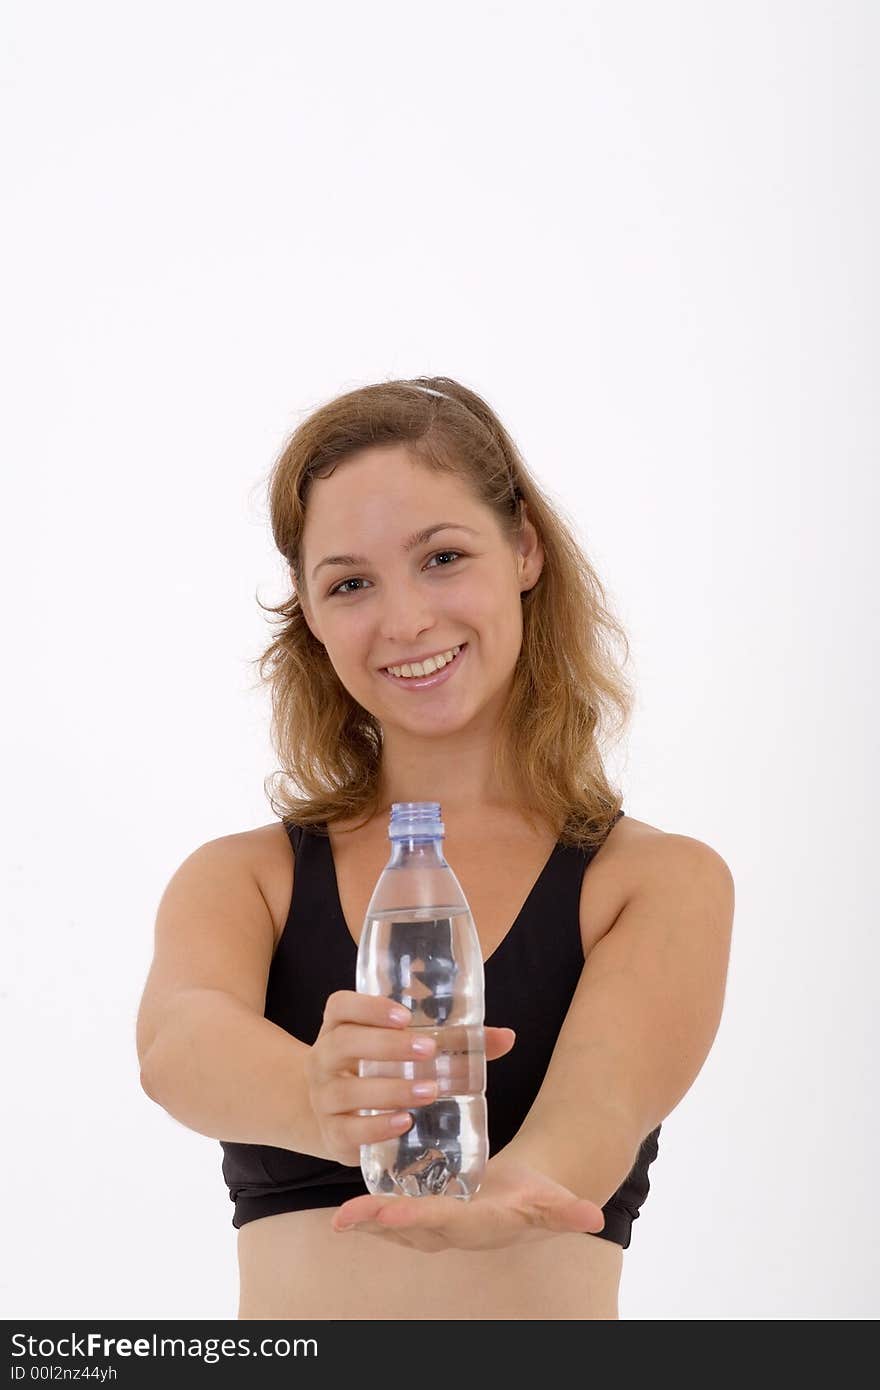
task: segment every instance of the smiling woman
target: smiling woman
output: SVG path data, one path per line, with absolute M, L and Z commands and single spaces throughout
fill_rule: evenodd
M 633 694 L 615 647 L 628 646 L 592 566 L 518 454 L 498 417 L 480 396 L 448 377 L 374 384 L 332 400 L 301 423 L 278 456 L 268 487 L 273 535 L 288 566 L 292 592 L 272 612 L 280 626 L 258 663 L 272 696 L 272 734 L 281 780 L 270 793 L 275 821 L 204 844 L 176 871 L 159 906 L 154 959 L 137 1022 L 144 1089 L 182 1123 L 219 1139 L 239 1243 L 242 1318 L 615 1318 L 623 1252 L 648 1195 L 661 1124 L 700 1071 L 720 1019 L 733 910 L 732 882 L 724 861 L 708 846 L 623 815 L 620 795 L 607 780 L 604 745 L 628 722 Z M 410 1030 L 389 1018 L 387 1001 L 354 990 L 358 941 L 374 885 L 386 863 L 388 811 L 398 800 L 441 803 L 448 856 L 472 910 L 484 959 L 489 1160 L 483 1185 L 471 1201 L 369 1195 L 358 1162 L 361 1146 L 388 1137 L 391 1113 L 425 1104 L 402 1082 L 359 1076 L 359 1060 L 409 1057 Z
M 290 566 L 292 595 L 267 611 L 279 618 L 279 634 L 259 659 L 260 674 L 273 690 L 273 738 L 282 771 L 269 795 L 276 813 L 317 830 L 342 816 L 370 818 L 389 801 L 376 759 L 387 731 L 361 685 L 349 683 L 349 658 L 360 658 L 359 671 L 375 671 L 470 641 L 469 666 L 484 664 L 491 643 L 505 642 L 509 689 L 496 705 L 495 779 L 506 788 L 503 798 L 582 846 L 599 847 L 621 802 L 607 783 L 596 745 L 620 735 L 632 712 L 632 688 L 622 668 L 628 652 L 627 636 L 609 610 L 603 587 L 582 549 L 530 473 L 500 420 L 484 399 L 448 377 L 371 385 L 334 399 L 302 422 L 280 453 L 268 484 L 274 540 Z M 413 591 L 457 600 L 456 611 L 407 633 L 371 632 L 367 648 L 354 649 L 370 620 L 396 596 L 402 603 Z M 480 642 L 460 605 L 485 607 L 487 596 L 495 601 Z M 328 568 L 349 570 L 323 586 Z M 340 549 L 340 536 L 364 543 Z M 425 524 L 399 525 L 406 514 Z M 506 580 L 517 605 L 507 606 Z

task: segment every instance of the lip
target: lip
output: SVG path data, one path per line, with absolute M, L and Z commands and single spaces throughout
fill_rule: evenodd
M 413 690 L 423 690 L 433 688 L 442 684 L 452 676 L 462 661 L 469 649 L 469 643 L 460 644 L 460 649 L 456 657 L 441 669 L 428 676 L 422 677 L 397 677 L 387 670 L 383 669 L 381 674 L 399 687 L 403 687 Z

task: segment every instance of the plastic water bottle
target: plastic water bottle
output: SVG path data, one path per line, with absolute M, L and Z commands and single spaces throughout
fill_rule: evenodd
M 438 802 L 392 803 L 389 831 L 392 852 L 370 899 L 358 947 L 356 985 L 359 992 L 385 996 L 412 1010 L 412 1030 L 437 1040 L 434 1057 L 403 1062 L 359 1060 L 359 1076 L 437 1080 L 437 1099 L 412 1109 L 413 1124 L 404 1134 L 360 1147 L 360 1161 L 364 1180 L 371 1193 L 389 1195 L 449 1195 L 467 1200 L 478 1191 L 488 1159 L 484 1017 L 484 975 L 481 946 L 469 907 L 456 876 L 443 856 L 444 829 Z M 392 1113 L 365 1109 L 363 1115 Z

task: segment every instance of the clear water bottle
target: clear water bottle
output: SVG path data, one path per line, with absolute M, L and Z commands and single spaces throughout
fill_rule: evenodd
M 467 1200 L 478 1191 L 488 1159 L 484 1017 L 484 972 L 480 943 L 468 904 L 441 846 L 445 834 L 438 802 L 392 803 L 389 831 L 391 856 L 374 889 L 359 942 L 356 978 L 357 991 L 389 997 L 412 1011 L 411 1029 L 436 1040 L 434 1057 L 403 1062 L 359 1060 L 359 1076 L 436 1080 L 439 1088 L 434 1102 L 412 1108 L 413 1124 L 403 1135 L 360 1147 L 361 1169 L 370 1193 L 388 1195 L 449 1195 Z M 364 1115 L 390 1113 L 365 1109 Z

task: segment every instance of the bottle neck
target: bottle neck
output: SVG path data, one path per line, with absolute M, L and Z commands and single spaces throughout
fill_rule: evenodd
M 391 845 L 389 867 L 409 866 L 415 864 L 428 866 L 445 867 L 446 863 L 443 851 L 443 836 L 411 836 L 391 837 Z

